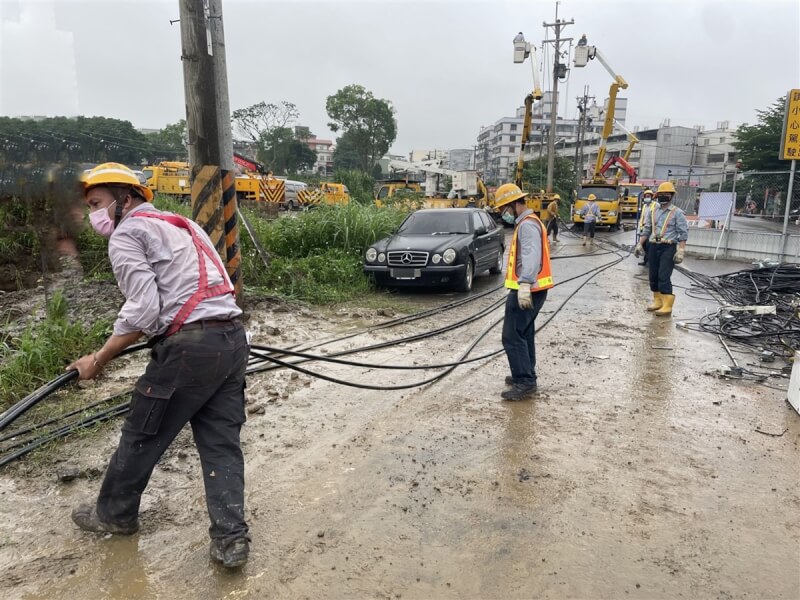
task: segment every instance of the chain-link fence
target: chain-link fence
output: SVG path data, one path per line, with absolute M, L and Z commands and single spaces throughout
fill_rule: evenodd
M 773 172 L 750 172 L 744 173 L 736 180 L 736 201 L 735 214 L 739 216 L 748 216 L 783 223 L 787 202 L 789 206 L 790 221 L 795 222 L 800 216 L 800 173 L 796 173 L 792 194 L 792 198 L 788 198 L 788 192 L 790 177 L 789 170 Z M 732 181 L 723 185 L 723 191 L 729 191 L 733 189 Z
M 790 170 L 769 172 L 748 172 L 737 174 L 735 185 L 732 173 L 721 183 L 706 187 L 703 191 L 718 192 L 735 192 L 735 203 L 728 230 L 722 233 L 723 221 L 698 222 L 698 227 L 690 233 L 689 246 L 691 251 L 745 260 L 776 260 L 786 262 L 797 262 L 800 258 L 800 173 L 796 173 L 791 198 L 789 196 Z M 698 189 L 678 186 L 678 199 L 676 203 L 690 215 L 695 215 L 700 193 Z M 783 232 L 787 205 L 789 218 L 785 236 Z

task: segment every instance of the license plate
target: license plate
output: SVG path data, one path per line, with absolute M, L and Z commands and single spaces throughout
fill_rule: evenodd
M 391 277 L 398 279 L 413 279 L 421 277 L 421 269 L 415 269 L 393 268 L 390 273 Z

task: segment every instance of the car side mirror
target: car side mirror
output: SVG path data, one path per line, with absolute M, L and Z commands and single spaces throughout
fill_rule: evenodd
M 480 236 L 486 234 L 488 230 L 485 226 L 481 226 L 483 227 L 476 228 L 475 233 L 476 236 Z

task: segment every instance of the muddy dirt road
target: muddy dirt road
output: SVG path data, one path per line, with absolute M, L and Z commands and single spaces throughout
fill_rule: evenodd
M 0 474 L 0 595 L 4 598 L 600 598 L 798 598 L 800 594 L 800 471 L 800 419 L 777 390 L 718 379 L 704 373 L 729 361 L 716 339 L 675 328 L 674 322 L 703 313 L 705 304 L 679 291 L 673 320 L 658 319 L 643 310 L 649 288 L 632 256 L 586 285 L 536 337 L 540 393 L 533 402 L 504 403 L 498 398 L 507 369 L 504 357 L 462 367 L 441 382 L 419 389 L 380 392 L 346 388 L 281 371 L 251 377 L 248 388 L 253 411 L 243 431 L 247 471 L 247 507 L 253 541 L 250 561 L 241 573 L 228 573 L 211 565 L 207 555 L 207 523 L 198 458 L 185 431 L 156 470 L 143 500 L 140 533 L 129 538 L 104 538 L 78 531 L 68 517 L 73 505 L 97 492 L 98 477 L 58 484 L 51 472 L 27 478 L 21 466 Z M 364 320 L 351 314 L 286 313 L 259 306 L 250 325 L 258 341 L 283 346 L 364 326 Z M 424 364 L 454 358 L 495 315 L 437 338 L 365 355 L 375 362 Z M 66 444 L 63 461 L 85 468 L 103 467 L 117 440 L 114 432 Z M 318 366 L 328 374 L 384 385 L 422 379 L 423 374 Z M 614 259 L 614 254 L 555 261 L 554 276 L 561 280 Z M 446 313 L 435 318 L 368 336 L 376 342 L 451 322 L 458 314 Z M 539 319 L 547 319 L 582 279 L 554 289 Z M 120 386 L 137 374 L 134 361 L 110 378 Z M 579 243 L 565 235 L 558 254 L 583 254 Z M 475 350 L 480 353 L 500 347 L 497 328 Z M 473 312 L 503 296 L 498 292 L 456 312 Z M 424 307 L 441 300 L 418 294 L 411 296 Z M 328 350 L 368 343 L 357 337 Z M 486 289 L 499 281 L 483 277 L 475 282 Z M 687 261 L 690 268 L 705 269 L 703 262 Z M 781 433 L 780 437 L 758 434 L 755 429 Z

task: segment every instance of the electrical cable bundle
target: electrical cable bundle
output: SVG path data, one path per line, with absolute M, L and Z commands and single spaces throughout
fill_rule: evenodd
M 478 294 L 411 315 L 394 319 L 360 331 L 306 345 L 299 345 L 286 349 L 264 346 L 253 346 L 247 375 L 279 368 L 288 368 L 335 383 L 363 389 L 393 390 L 419 387 L 439 380 L 460 366 L 491 358 L 503 352 L 502 348 L 469 358 L 469 353 L 502 321 L 503 317 L 492 320 L 472 341 L 455 361 L 426 365 L 385 365 L 343 360 L 336 357 L 370 351 L 429 338 L 448 332 L 488 316 L 504 304 L 505 297 L 493 301 L 483 308 L 449 325 L 387 341 L 337 352 L 325 356 L 309 354 L 307 350 L 361 335 L 431 317 L 499 291 L 504 286 L 497 286 Z M 0 436 L 0 467 L 54 440 L 125 414 L 129 408 L 128 400 L 93 413 L 87 412 L 131 392 L 127 391 L 44 422 L 28 426 Z M 298 363 L 319 361 L 373 369 L 421 370 L 444 369 L 424 380 L 402 385 L 375 385 L 341 380 L 300 367 Z M 76 372 L 70 371 L 35 391 L 0 415 L 0 431 L 42 400 L 77 377 Z M 620 263 L 625 257 L 618 252 L 612 251 L 618 258 L 556 283 L 560 285 L 588 276 L 536 330 L 544 328 L 582 288 L 598 274 Z M 146 348 L 145 343 L 126 348 L 125 355 Z
M 681 267 L 675 267 L 693 282 L 687 295 L 703 299 L 714 299 L 722 305 L 719 310 L 704 316 L 695 322 L 686 324 L 684 328 L 715 334 L 743 351 L 758 353 L 763 361 L 770 361 L 777 357 L 782 357 L 790 361 L 796 351 L 800 350 L 800 264 L 783 264 L 775 267 L 746 270 L 718 276 L 702 275 Z

